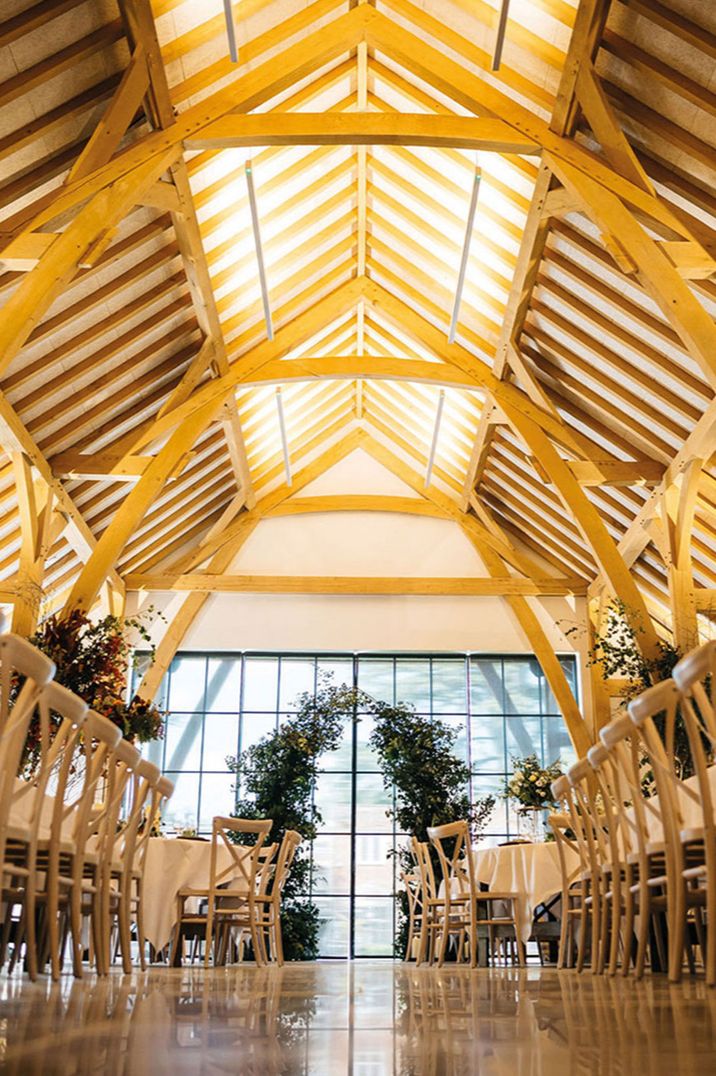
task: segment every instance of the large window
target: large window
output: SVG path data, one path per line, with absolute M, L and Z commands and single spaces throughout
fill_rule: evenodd
M 378 700 L 412 703 L 418 712 L 437 717 L 458 729 L 457 749 L 470 767 L 473 796 L 500 793 L 513 758 L 535 752 L 545 765 L 560 757 L 565 764 L 575 757 L 555 701 L 536 660 L 527 656 L 231 653 L 177 655 L 163 683 L 159 701 L 168 714 L 165 740 L 149 745 L 146 753 L 175 783 L 175 794 L 165 810 L 164 823 L 170 830 L 193 826 L 201 833 L 210 833 L 212 816 L 232 811 L 234 778 L 225 761 L 276 728 L 283 716 L 290 714 L 300 693 L 314 690 L 319 674 L 329 672 L 337 684 L 356 685 Z M 390 851 L 403 839 L 386 815 L 393 799 L 384 790 L 374 754 L 369 748 L 370 718 L 360 714 L 357 722 L 348 722 L 341 748 L 324 759 L 315 797 L 323 815 L 323 826 L 313 846 L 312 894 L 325 916 L 320 952 L 327 957 L 392 955 L 396 880 Z M 499 797 L 485 837 L 494 842 L 514 833 L 514 814 Z M 572 686 L 576 672 L 573 658 L 560 658 Z

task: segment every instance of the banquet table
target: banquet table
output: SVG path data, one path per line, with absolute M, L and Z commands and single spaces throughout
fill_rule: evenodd
M 207 887 L 209 882 L 211 846 L 211 841 L 161 837 L 149 839 L 145 866 L 143 906 L 145 937 L 156 951 L 163 949 L 169 942 L 176 922 L 177 896 L 180 890 L 185 887 L 198 888 Z M 217 850 L 217 866 L 219 872 L 232 865 L 232 856 L 228 849 L 220 845 Z
M 537 907 L 561 891 L 562 882 L 558 850 L 555 842 L 537 842 L 533 843 L 519 843 L 489 848 L 473 847 L 473 861 L 476 880 L 496 891 L 506 891 L 516 893 L 518 897 L 518 917 L 521 940 L 526 943 L 531 934 L 534 912 Z M 579 868 L 579 860 L 576 854 L 567 848 L 568 867 L 575 876 Z

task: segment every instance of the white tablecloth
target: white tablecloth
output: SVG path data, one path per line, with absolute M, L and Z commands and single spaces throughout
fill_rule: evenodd
M 146 858 L 144 882 L 144 925 L 146 938 L 155 949 L 160 950 L 169 943 L 176 920 L 177 894 L 183 887 L 198 888 L 207 887 L 209 882 L 211 841 L 163 838 L 150 838 Z M 231 865 L 232 859 L 229 850 L 220 845 L 218 849 L 218 867 L 219 873 Z
M 473 848 L 474 866 L 476 880 L 487 885 L 492 890 L 513 892 L 518 895 L 518 915 L 521 939 L 526 942 L 531 934 L 534 909 L 549 898 L 560 891 L 562 884 L 558 850 L 555 842 L 542 842 L 510 845 L 492 848 Z M 568 867 L 576 874 L 579 867 L 579 860 L 576 854 L 567 849 Z

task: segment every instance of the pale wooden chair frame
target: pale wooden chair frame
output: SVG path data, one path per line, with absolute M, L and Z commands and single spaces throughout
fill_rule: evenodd
M 5 892 L 8 904 L 2 943 L 2 959 L 5 955 L 12 904 L 22 905 L 22 915 L 17 927 L 19 936 L 24 937 L 28 974 L 32 981 L 38 976 L 39 948 L 36 933 L 36 910 L 43 897 L 42 879 L 50 848 L 51 832 L 46 808 L 64 800 L 66 788 L 64 779 L 68 771 L 62 764 L 63 756 L 74 757 L 88 710 L 83 700 L 56 682 L 51 681 L 44 685 L 36 700 L 40 734 L 38 766 L 32 781 L 23 783 L 15 780 L 11 811 L 21 807 L 23 800 L 30 803 L 30 822 L 25 825 L 13 821 L 12 812 L 6 835 L 6 856 L 4 868 L 13 880 L 14 886 Z M 51 960 L 51 972 L 54 979 L 59 977 L 59 926 L 56 917 L 45 924 Z M 52 713 L 61 717 L 59 726 L 53 730 Z
M 579 850 L 575 839 L 569 837 L 567 833 L 571 828 L 569 815 L 562 813 L 551 813 L 547 820 L 554 835 L 558 853 L 562 883 L 561 888 L 561 915 L 559 947 L 557 964 L 559 968 L 573 968 L 573 959 L 577 946 L 573 921 L 582 919 L 584 912 L 583 908 L 584 886 L 581 878 L 574 880 L 574 871 L 570 872 L 567 859 L 567 851 L 571 851 L 579 857 Z M 556 803 L 563 798 L 553 792 Z
M 184 888 L 177 894 L 177 917 L 172 945 L 171 962 L 173 966 L 181 956 L 181 929 L 184 924 L 205 924 L 205 944 L 204 965 L 209 968 L 216 923 L 221 927 L 227 924 L 249 931 L 256 964 L 267 964 L 267 959 L 257 921 L 256 908 L 256 896 L 262 849 L 273 825 L 273 820 L 253 820 L 219 816 L 213 818 L 209 886 L 201 888 Z M 207 899 L 207 914 L 185 914 L 186 900 L 194 897 Z M 249 846 L 236 844 L 228 837 L 231 832 L 255 837 L 255 843 Z M 223 870 L 218 870 L 218 852 L 220 845 L 230 852 L 230 862 Z M 218 963 L 219 947 L 215 946 L 215 962 Z M 239 889 L 233 882 L 238 877 L 242 883 Z
M 627 713 L 615 719 L 600 731 L 601 743 L 613 759 L 611 774 L 625 854 L 624 909 L 622 975 L 628 974 L 632 960 L 632 940 L 636 927 L 636 952 L 633 958 L 635 978 L 643 978 L 648 950 L 650 925 L 653 921 L 657 945 L 664 949 L 658 918 L 667 908 L 665 892 L 665 864 L 666 848 L 664 840 L 655 840 L 649 829 L 649 818 L 653 819 L 663 835 L 663 826 L 658 801 L 642 794 L 642 759 L 647 748 L 639 729 Z
M 461 959 L 466 935 L 469 946 L 470 966 L 476 968 L 478 961 L 478 931 L 480 926 L 486 926 L 488 934 L 488 963 L 494 955 L 497 932 L 500 927 L 511 926 L 514 932 L 518 963 L 525 965 L 524 943 L 521 938 L 517 913 L 519 895 L 513 892 L 481 889 L 475 875 L 470 832 L 467 821 L 461 820 L 441 826 L 428 828 L 428 835 L 438 854 L 444 880 L 444 897 L 438 909 L 442 922 L 440 950 L 438 956 L 438 967 L 443 963 L 450 934 L 458 933 L 458 958 Z M 510 915 L 500 915 L 493 907 L 497 903 L 510 905 Z M 445 841 L 454 841 L 452 852 L 446 854 Z M 486 908 L 486 914 L 480 914 L 481 905 Z
M 663 681 L 647 690 L 629 704 L 629 717 L 639 729 L 646 747 L 656 786 L 665 844 L 665 874 L 661 884 L 665 885 L 669 934 L 668 957 L 668 974 L 670 982 L 679 982 L 682 975 L 688 909 L 703 906 L 706 896 L 703 891 L 691 888 L 685 871 L 704 864 L 703 830 L 686 832 L 682 812 L 682 797 L 689 796 L 698 804 L 698 794 L 683 783 L 676 772 L 674 756 L 674 732 L 676 716 L 683 698 L 674 679 Z M 665 732 L 662 740 L 653 719 L 665 713 Z M 659 879 L 649 879 L 651 887 L 659 884 Z
M 681 843 L 688 848 L 697 842 L 703 849 L 703 863 L 684 866 L 684 877 L 687 884 L 687 895 L 694 893 L 694 885 L 702 896 L 707 923 L 704 960 L 706 981 L 709 986 L 716 985 L 716 816 L 714 812 L 714 793 L 709 780 L 709 758 L 716 750 L 716 713 L 712 699 L 716 683 L 716 640 L 711 640 L 684 657 L 673 670 L 673 677 L 681 694 L 682 712 L 688 735 L 698 788 L 698 801 L 702 824 L 699 828 L 680 828 L 679 835 Z M 682 785 L 682 795 L 689 796 L 692 791 L 687 785 Z M 707 755 L 706 744 L 710 747 Z
M 270 863 L 265 865 L 261 872 L 255 900 L 257 911 L 258 930 L 264 937 L 264 950 L 272 961 L 280 966 L 284 963 L 283 943 L 281 927 L 281 897 L 298 849 L 302 842 L 302 837 L 297 831 L 287 830 L 284 835 L 279 848 L 275 866 Z

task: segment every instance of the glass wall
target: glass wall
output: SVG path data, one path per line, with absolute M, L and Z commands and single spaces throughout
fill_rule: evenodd
M 331 673 L 336 684 L 356 685 L 378 700 L 412 703 L 418 712 L 440 718 L 458 730 L 457 750 L 470 767 L 472 796 L 500 793 L 511 768 L 511 758 L 535 752 L 545 765 L 559 758 L 567 765 L 575 758 L 562 718 L 537 661 L 529 656 L 233 653 L 177 655 L 162 685 L 159 702 L 168 713 L 165 740 L 147 746 L 146 754 L 175 782 L 175 794 L 165 810 L 164 823 L 169 830 L 191 827 L 209 834 L 213 816 L 232 811 L 234 778 L 225 761 L 276 728 L 281 719 L 294 710 L 298 695 L 315 689 L 318 675 Z M 390 851 L 404 839 L 386 815 L 393 798 L 384 790 L 376 759 L 368 744 L 371 730 L 370 718 L 359 714 L 357 723 L 348 722 L 341 748 L 323 760 L 315 797 L 324 819 L 312 852 L 312 895 L 324 914 L 321 954 L 328 957 L 392 955 L 396 879 Z M 485 836 L 493 843 L 515 832 L 514 813 L 499 797 Z M 560 659 L 572 685 L 576 674 L 574 658 Z

